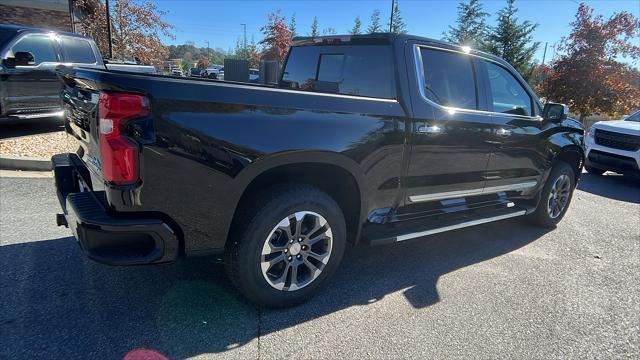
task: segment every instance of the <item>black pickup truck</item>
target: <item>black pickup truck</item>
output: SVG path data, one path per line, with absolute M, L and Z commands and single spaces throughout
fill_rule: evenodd
M 278 86 L 121 73 L 105 70 L 68 68 L 61 71 L 67 131 L 81 144 L 77 154 L 59 154 L 52 159 L 58 196 L 64 212 L 57 217 L 59 225 L 69 225 L 86 255 L 99 262 L 115 265 L 148 264 L 174 261 L 181 256 L 224 255 L 228 274 L 239 290 L 254 302 L 273 307 L 289 306 L 308 299 L 337 271 L 346 245 L 362 242 L 374 245 L 389 244 L 465 227 L 524 215 L 540 226 L 555 226 L 565 214 L 583 166 L 583 126 L 567 117 L 565 105 L 541 102 L 523 79 L 508 63 L 491 55 L 429 39 L 406 35 L 377 34 L 294 39 Z
M 89 67 L 93 68 L 148 73 L 156 70 L 153 66 L 148 66 L 103 60 L 95 42 L 90 38 L 76 33 L 60 32 L 44 29 L 14 25 L 0 24 L 0 123 L 21 121 L 41 118 L 62 117 L 60 96 L 61 84 L 54 71 L 60 65 Z

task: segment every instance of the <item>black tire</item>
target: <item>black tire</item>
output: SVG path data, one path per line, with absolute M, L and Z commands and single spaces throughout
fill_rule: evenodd
M 585 169 L 586 169 L 588 173 L 595 175 L 603 175 L 605 171 L 605 170 L 600 169 L 585 165 Z
M 565 162 L 559 161 L 553 168 L 540 195 L 540 200 L 538 205 L 536 211 L 527 216 L 528 220 L 533 224 L 537 226 L 548 228 L 556 226 L 564 216 L 570 204 L 575 186 L 576 177 L 573 168 Z M 563 176 L 567 177 L 569 182 L 568 187 L 568 192 L 565 205 L 554 218 L 549 209 L 549 204 L 551 204 L 551 191 L 555 183 Z
M 253 199 L 242 215 L 243 219 L 235 223 L 225 251 L 225 263 L 227 274 L 238 290 L 251 301 L 259 305 L 274 308 L 290 307 L 308 300 L 325 285 L 338 269 L 345 249 L 346 239 L 346 227 L 343 214 L 339 206 L 330 196 L 314 187 L 302 184 L 289 184 L 284 186 L 275 187 L 265 191 L 266 195 Z M 267 281 L 261 267 L 263 246 L 276 226 L 290 215 L 303 211 L 314 212 L 324 217 L 331 230 L 332 243 L 327 262 L 320 274 L 302 288 L 290 291 L 276 289 Z M 285 275 L 285 282 L 290 278 Z

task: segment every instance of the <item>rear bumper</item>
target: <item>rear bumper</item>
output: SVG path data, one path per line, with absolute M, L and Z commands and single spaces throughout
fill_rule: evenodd
M 64 218 L 83 251 L 88 257 L 98 262 L 111 265 L 135 265 L 168 262 L 176 260 L 179 250 L 179 241 L 175 230 L 162 220 L 142 214 L 130 213 L 114 213 L 105 208 L 105 192 L 91 191 L 91 185 L 86 182 L 88 171 L 80 159 L 74 154 L 59 154 L 52 157 L 52 166 L 58 198 L 63 211 Z M 80 182 L 86 190 L 81 191 Z M 63 222 L 60 217 L 59 222 Z

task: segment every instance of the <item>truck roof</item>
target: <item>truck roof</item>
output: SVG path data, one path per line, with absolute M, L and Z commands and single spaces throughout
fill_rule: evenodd
M 467 52 L 470 51 L 463 46 L 454 44 L 441 40 L 414 35 L 408 34 L 399 34 L 384 32 L 386 33 L 378 33 L 359 35 L 335 35 L 312 37 L 297 37 L 293 38 L 291 46 L 311 46 L 334 45 L 390 45 L 396 42 L 404 42 L 409 40 L 421 42 L 447 49 Z M 471 48 L 470 53 L 482 56 L 499 62 L 504 64 L 508 64 L 505 60 L 492 54 Z
M 19 25 L 9 24 L 0 24 L 0 30 L 3 31 L 15 33 L 24 32 L 46 32 L 75 37 L 79 37 L 89 39 L 91 38 L 77 33 L 61 31 L 50 29 L 31 27 Z

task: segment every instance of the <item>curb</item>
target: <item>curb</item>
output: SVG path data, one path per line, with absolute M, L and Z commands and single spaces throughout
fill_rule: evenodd
M 39 158 L 21 157 L 0 156 L 0 169 L 7 170 L 14 170 L 37 171 L 49 171 L 52 169 L 51 164 L 51 160 Z

